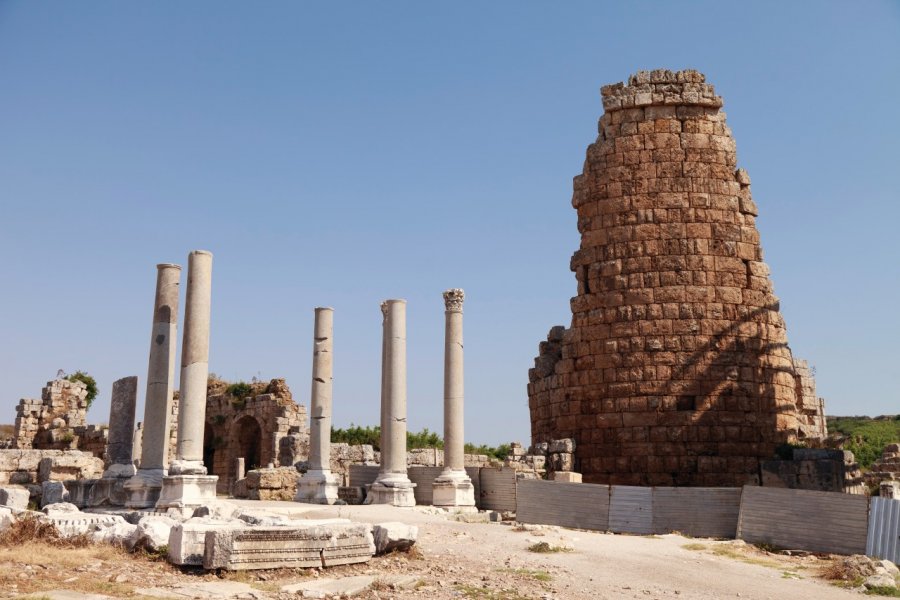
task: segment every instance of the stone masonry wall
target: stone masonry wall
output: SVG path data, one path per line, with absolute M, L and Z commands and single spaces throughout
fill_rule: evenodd
M 748 173 L 737 167 L 736 146 L 721 110 L 723 101 L 698 71 L 637 72 L 629 81 L 602 88 L 604 109 L 596 142 L 588 147 L 583 173 L 574 179 L 573 207 L 577 210 L 581 244 L 570 262 L 578 283 L 578 294 L 571 302 L 571 328 L 554 327 L 541 347 L 528 387 L 533 443 L 571 437 L 577 441 L 576 458 L 586 482 L 643 485 L 737 486 L 758 482 L 759 460 L 771 458 L 779 444 L 822 437 L 821 403 L 805 401 L 806 374 L 799 373 L 787 342 L 786 330 L 762 255 Z

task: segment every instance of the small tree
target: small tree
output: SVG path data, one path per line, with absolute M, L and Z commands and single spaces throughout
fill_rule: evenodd
M 83 382 L 86 386 L 87 393 L 86 400 L 87 409 L 89 409 L 93 401 L 98 396 L 98 387 L 95 379 L 85 371 L 79 370 L 65 378 L 69 381 L 78 381 Z

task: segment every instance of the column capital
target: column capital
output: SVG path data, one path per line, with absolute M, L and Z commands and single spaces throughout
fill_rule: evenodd
M 383 317 L 383 319 L 386 319 L 387 315 L 388 306 L 388 302 L 389 301 L 385 300 L 380 303 L 380 309 L 382 313 Z
M 445 308 L 447 312 L 463 312 L 463 304 L 465 297 L 464 290 L 459 288 L 452 288 L 443 292 L 443 296 L 445 304 Z

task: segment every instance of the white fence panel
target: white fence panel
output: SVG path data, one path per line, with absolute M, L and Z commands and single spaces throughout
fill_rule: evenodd
M 900 563 L 900 500 L 896 499 L 875 497 L 871 499 L 869 514 L 866 554 L 873 557 L 890 560 L 895 563 Z

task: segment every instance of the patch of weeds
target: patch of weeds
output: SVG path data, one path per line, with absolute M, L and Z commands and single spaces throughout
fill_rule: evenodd
M 779 568 L 781 565 L 775 561 L 763 559 L 745 555 L 727 546 L 719 546 L 712 549 L 713 554 L 720 556 L 729 558 L 750 564 L 772 568 Z
M 707 546 L 703 544 L 699 543 L 688 543 L 681 546 L 684 549 L 694 551 L 699 551 L 706 550 Z
M 460 585 L 455 588 L 467 598 L 472 598 L 478 600 L 530 600 L 525 596 L 521 596 L 515 589 L 509 589 L 495 590 L 487 588 L 482 588 L 470 585 Z
M 519 575 L 541 582 L 548 582 L 552 580 L 552 575 L 546 571 L 540 570 L 533 570 L 521 568 L 519 569 L 506 568 L 497 570 L 501 572 Z
M 528 547 L 528 551 L 536 553 L 548 553 L 573 552 L 572 548 L 551 545 L 547 542 L 538 542 Z
M 867 589 L 865 595 L 900 598 L 900 588 L 887 586 L 878 586 Z
M 82 548 L 92 544 L 92 538 L 86 534 L 69 537 L 63 537 L 55 526 L 51 523 L 32 515 L 28 515 L 18 519 L 0 534 L 0 546 L 15 548 L 30 542 L 40 542 L 63 548 Z
M 765 552 L 775 554 L 782 553 L 784 549 L 783 549 L 771 544 L 763 542 L 752 544 L 760 550 Z
M 794 572 L 790 571 L 782 571 L 781 575 L 782 579 L 802 579 L 802 577 L 798 574 Z
M 519 523 L 512 527 L 512 531 L 520 532 L 524 532 L 528 531 L 528 529 L 525 524 Z

